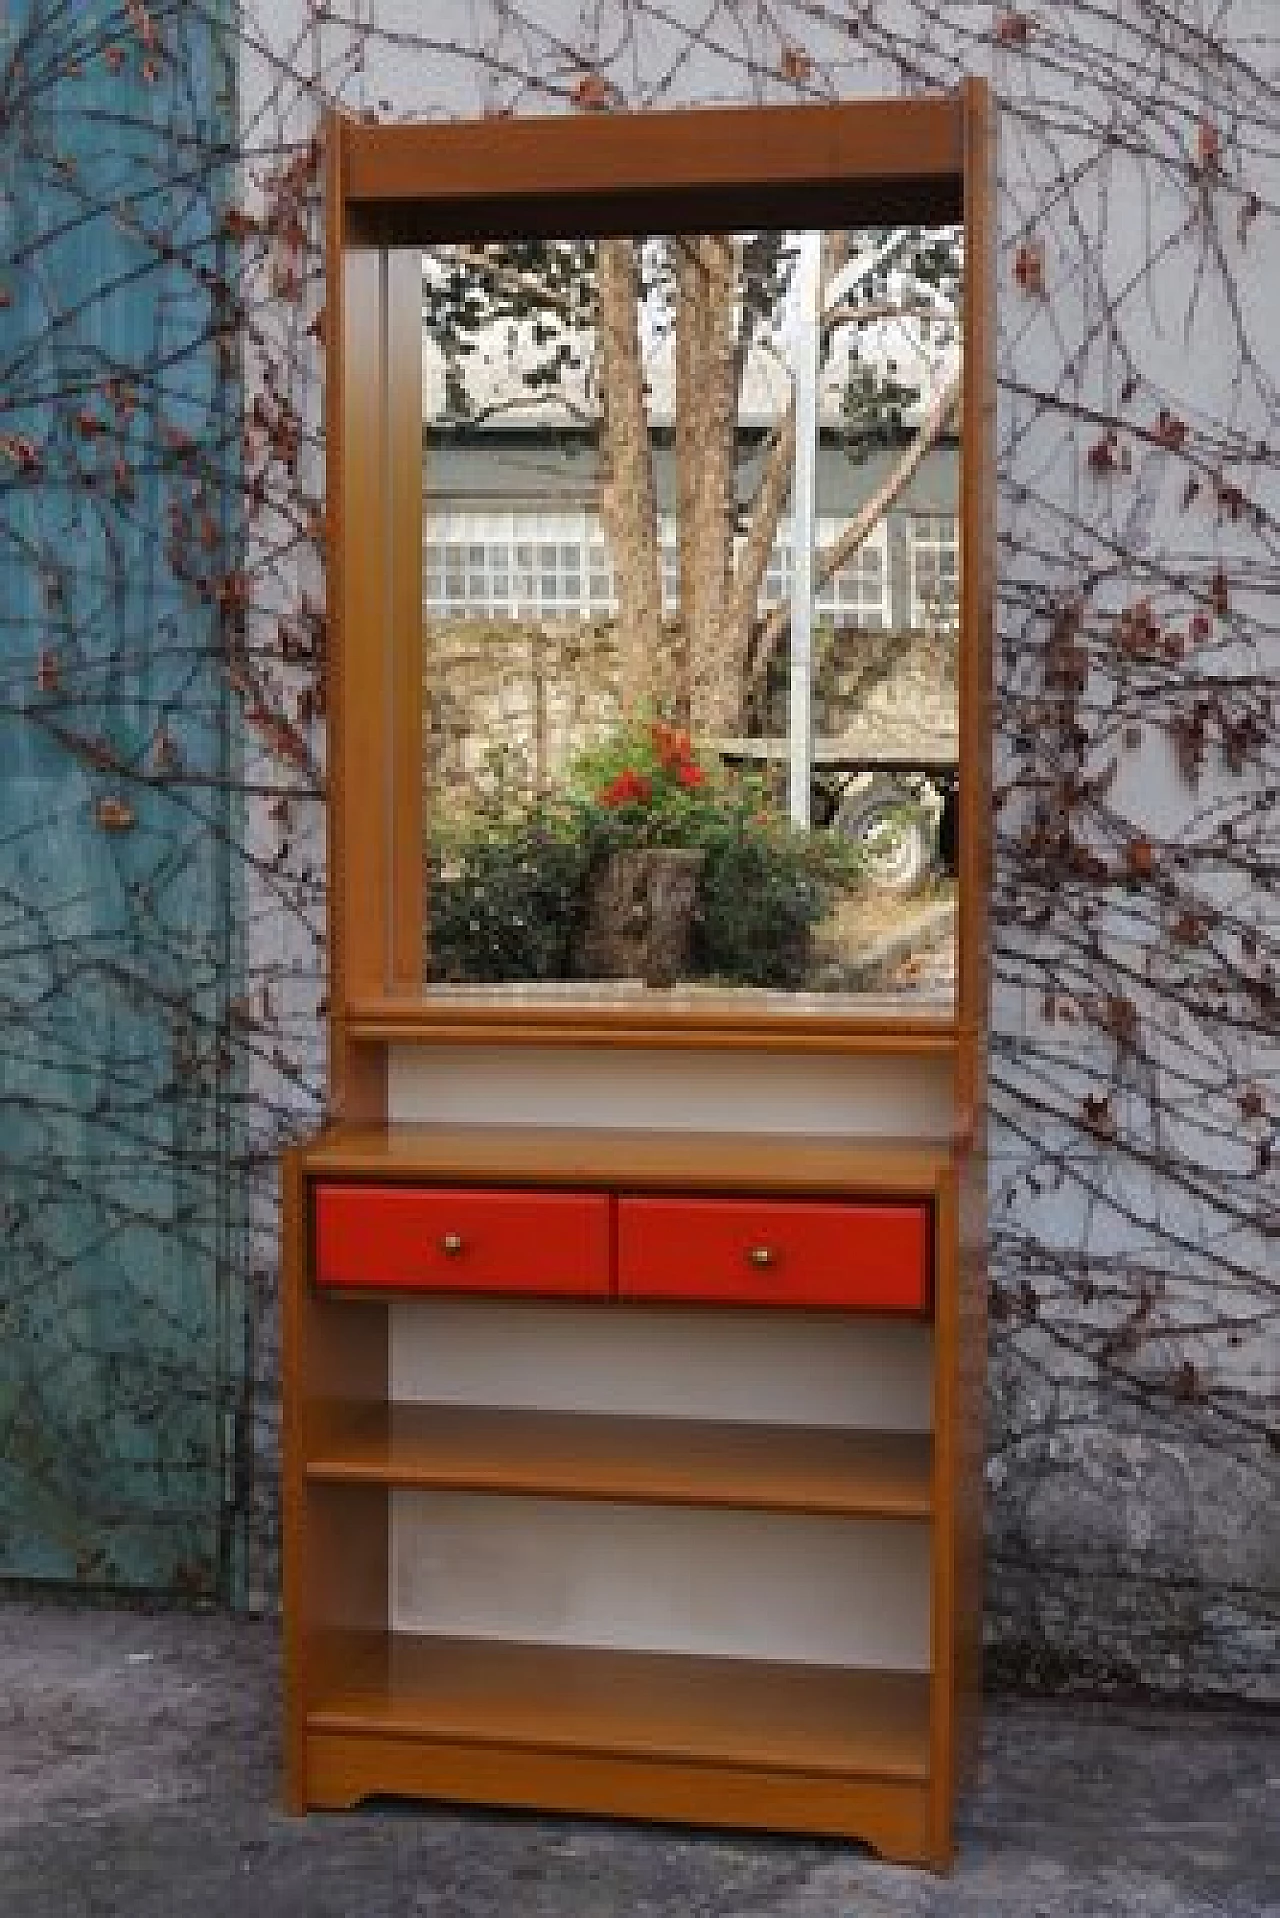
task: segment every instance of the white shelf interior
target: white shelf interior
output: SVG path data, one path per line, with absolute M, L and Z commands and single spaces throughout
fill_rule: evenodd
M 892 1113 L 895 1137 L 946 1138 L 953 1125 L 952 1059 L 944 1052 L 887 1056 L 804 1053 L 759 1055 L 665 1049 L 655 1052 L 561 1046 L 531 1048 L 466 1045 L 453 1047 L 390 1046 L 388 1112 L 392 1122 L 494 1123 L 541 1127 L 588 1126 L 759 1134 L 812 1133 L 868 1138 L 883 1137 L 886 1113 Z
M 422 1296 L 395 1302 L 390 1309 L 390 1389 L 393 1400 L 560 1411 L 924 1432 L 931 1429 L 933 1328 L 922 1320 L 840 1314 L 563 1304 L 549 1301 L 512 1302 Z
M 925 1672 L 930 1660 L 930 1525 L 918 1519 L 804 1515 L 402 1488 L 391 1492 L 391 1628 L 396 1631 Z M 931 1426 L 932 1328 L 922 1321 L 836 1314 L 652 1308 L 416 1297 L 390 1307 L 390 1385 L 394 1401 L 926 1433 Z
M 930 1652 L 930 1527 L 918 1521 L 830 1518 L 491 1495 L 398 1491 L 391 1493 L 391 1626 L 394 1631 L 502 1639 L 531 1643 L 728 1656 L 906 1671 L 927 1671 Z

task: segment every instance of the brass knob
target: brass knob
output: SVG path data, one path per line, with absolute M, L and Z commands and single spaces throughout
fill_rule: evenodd
M 748 1262 L 754 1267 L 763 1269 L 773 1266 L 776 1262 L 777 1256 L 774 1250 L 768 1246 L 754 1246 L 747 1252 Z
M 463 1250 L 463 1239 L 461 1235 L 455 1232 L 446 1232 L 440 1240 L 440 1249 L 446 1256 L 453 1257 L 458 1256 Z

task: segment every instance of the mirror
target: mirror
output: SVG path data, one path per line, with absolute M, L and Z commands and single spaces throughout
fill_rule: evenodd
M 952 1015 L 955 995 L 962 229 L 938 227 L 448 243 L 422 254 L 424 955 L 432 994 L 599 998 L 786 995 L 789 1003 Z

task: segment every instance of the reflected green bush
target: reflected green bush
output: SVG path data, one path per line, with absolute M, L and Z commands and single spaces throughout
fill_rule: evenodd
M 693 932 L 692 978 L 706 983 L 791 989 L 804 986 L 814 928 L 831 910 L 836 894 L 858 878 L 858 856 L 834 834 L 800 832 L 771 805 L 758 778 L 733 776 L 695 755 L 685 734 L 659 724 L 618 734 L 574 763 L 565 791 L 553 798 L 513 803 L 499 791 L 470 816 L 441 823 L 428 855 L 429 977 L 435 981 L 480 983 L 568 980 L 581 976 L 576 953 L 589 908 L 592 878 L 610 855 L 630 847 L 679 846 L 703 852 Z
M 795 989 L 804 986 L 810 955 L 813 928 L 830 912 L 837 883 L 850 877 L 851 862 L 824 836 L 806 835 L 778 820 L 735 807 L 727 809 L 707 839 L 694 935 L 694 957 L 699 973 L 724 983 Z
M 518 980 L 543 981 L 571 978 L 574 948 L 584 906 L 590 849 L 574 811 L 537 803 L 501 815 L 484 814 L 445 826 L 437 835 L 427 859 L 428 919 L 428 977 L 436 981 L 490 983 Z

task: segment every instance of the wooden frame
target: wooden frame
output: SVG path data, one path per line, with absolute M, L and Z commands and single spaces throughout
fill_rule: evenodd
M 992 219 L 991 113 L 985 84 L 969 79 L 952 95 L 909 101 L 381 127 L 330 115 L 327 126 L 327 366 L 330 750 L 331 1093 L 336 1110 L 371 1118 L 383 1109 L 388 1042 L 610 1045 L 951 1053 L 963 1126 L 980 1106 L 979 1074 L 971 1056 L 986 1022 L 985 903 L 988 879 L 992 368 L 990 264 Z M 728 997 L 695 1010 L 662 1004 L 435 999 L 422 982 L 423 889 L 419 837 L 421 606 L 420 295 L 415 256 L 400 251 L 431 239 L 581 231 L 721 229 L 744 224 L 829 221 L 965 221 L 966 317 L 961 521 L 960 896 L 957 998 L 949 1016 L 749 1005 Z

